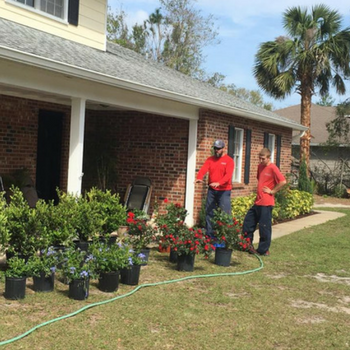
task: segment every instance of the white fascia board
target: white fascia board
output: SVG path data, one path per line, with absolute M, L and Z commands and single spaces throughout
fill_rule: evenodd
M 261 115 L 257 113 L 233 107 L 230 107 L 188 96 L 149 86 L 104 74 L 95 72 L 87 69 L 81 68 L 60 62 L 6 47 L 0 45 L 0 57 L 18 62 L 24 64 L 42 68 L 75 77 L 105 84 L 141 93 L 196 106 L 205 109 L 209 109 L 235 115 L 254 120 L 290 128 L 294 130 L 306 130 L 307 128 L 301 125 L 287 121 Z

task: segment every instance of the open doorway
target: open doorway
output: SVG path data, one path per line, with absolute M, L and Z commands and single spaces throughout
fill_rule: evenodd
M 60 184 L 61 162 L 62 130 L 63 113 L 51 111 L 40 110 L 39 115 L 38 140 L 37 153 L 36 180 L 36 186 L 39 197 L 46 200 L 54 200 L 56 204 L 58 200 L 56 189 Z

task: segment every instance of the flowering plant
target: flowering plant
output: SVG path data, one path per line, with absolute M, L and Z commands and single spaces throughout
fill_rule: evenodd
M 148 224 L 147 218 L 142 211 L 134 210 L 134 212 L 129 212 L 127 219 L 127 225 L 128 229 L 126 239 L 129 244 L 131 244 L 134 249 L 139 252 L 142 248 L 146 248 L 155 238 L 155 234 L 156 232 L 154 227 L 149 223 Z
M 192 228 L 188 228 L 184 223 L 179 223 L 175 226 L 165 235 L 165 239 L 169 244 L 174 251 L 179 255 L 192 255 L 202 253 L 204 253 L 207 258 L 212 250 L 215 249 L 210 243 L 210 239 L 204 235 L 201 229 Z
M 178 203 L 169 203 L 168 199 L 164 199 L 164 203 L 166 203 L 166 214 L 159 214 L 157 207 L 156 210 L 156 214 L 155 221 L 158 229 L 161 236 L 160 244 L 160 248 L 169 246 L 170 242 L 169 239 L 169 235 L 174 235 L 178 229 L 178 228 L 182 226 L 188 213 L 186 209 L 182 205 Z
M 125 246 L 128 250 L 128 265 L 125 267 L 130 268 L 131 268 L 132 265 L 140 265 L 145 262 L 146 256 L 146 255 L 137 251 L 136 251 L 131 247 L 126 244 Z
M 245 250 L 248 247 L 249 243 L 244 237 L 242 233 L 242 224 L 230 215 L 220 209 L 216 209 L 218 210 L 214 210 L 214 216 L 212 221 L 215 238 L 213 239 L 213 243 L 217 243 L 224 246 L 227 249 Z
M 27 264 L 28 268 L 28 274 L 31 276 L 36 276 L 38 277 L 44 274 L 46 278 L 56 271 L 57 259 L 57 254 L 55 250 L 51 247 L 41 251 L 39 255 L 37 254 L 30 257 Z
M 95 263 L 94 258 L 92 254 L 87 254 L 86 252 L 79 249 L 70 248 L 61 252 L 62 256 L 62 265 L 61 270 L 64 276 L 69 283 L 73 280 L 80 279 L 88 279 L 95 276 Z
M 94 258 L 95 269 L 97 273 L 106 272 L 113 272 L 121 270 L 129 265 L 129 259 L 130 253 L 126 246 L 122 245 L 121 243 L 115 244 L 110 245 L 103 242 L 94 242 L 90 247 L 89 251 L 91 252 Z

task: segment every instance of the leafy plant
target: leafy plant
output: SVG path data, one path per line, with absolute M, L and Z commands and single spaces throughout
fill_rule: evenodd
M 113 272 L 121 270 L 129 265 L 129 259 L 130 255 L 129 250 L 126 246 L 120 243 L 116 244 L 109 245 L 105 243 L 101 242 L 94 242 L 90 247 L 89 251 L 90 251 L 94 258 L 95 269 L 97 273 L 106 272 Z
M 94 258 L 92 254 L 86 254 L 86 252 L 71 247 L 61 252 L 62 256 L 62 266 L 60 269 L 67 281 L 70 282 L 77 279 L 88 279 L 95 276 L 95 265 Z
M 166 203 L 166 213 L 162 214 L 159 214 L 159 208 L 156 204 L 155 213 L 155 220 L 156 226 L 160 235 L 160 245 L 165 248 L 168 244 L 167 239 L 164 238 L 170 234 L 174 234 L 178 227 L 180 223 L 180 226 L 184 223 L 185 219 L 188 214 L 186 209 L 182 205 L 178 203 L 169 203 L 168 199 L 164 199 L 164 203 Z
M 26 262 L 24 258 L 20 258 L 17 256 L 13 256 L 12 258 L 8 259 L 7 264 L 7 268 L 5 272 L 5 276 L 8 277 L 15 278 L 19 278 L 26 277 L 28 272 L 28 267 Z
M 188 228 L 183 222 L 179 222 L 177 225 L 172 227 L 164 237 L 166 241 L 175 252 L 179 255 L 192 255 L 202 253 L 207 257 L 214 248 L 210 243 L 210 239 L 204 235 L 202 230 L 198 228 Z
M 126 222 L 126 207 L 120 203 L 120 199 L 119 194 L 112 194 L 110 190 L 103 191 L 97 188 L 93 188 L 85 194 L 90 203 L 95 203 L 95 208 L 98 213 L 103 220 L 100 234 L 107 236 L 113 232 L 117 231 L 119 227 L 124 226 Z
M 155 236 L 156 232 L 155 228 L 147 221 L 147 217 L 145 217 L 143 211 L 134 210 L 134 212 L 129 212 L 126 220 L 127 224 L 128 230 L 123 241 L 127 241 L 132 246 L 135 251 L 140 252 L 142 249 L 147 247 L 151 242 L 155 240 Z
M 33 255 L 40 247 L 37 212 L 36 212 L 35 208 L 30 208 L 22 193 L 19 188 L 12 186 L 11 188 L 10 203 L 3 208 L 3 212 L 6 217 L 5 224 L 10 236 L 7 246 L 9 252 L 14 252 L 21 253 L 24 255 Z
M 242 234 L 242 224 L 230 215 L 223 211 L 219 207 L 219 209 L 214 210 L 214 216 L 212 221 L 215 238 L 213 242 L 221 244 L 227 249 L 234 249 L 238 250 L 242 248 L 245 249 L 249 243 L 245 239 Z
M 313 191 L 310 179 L 308 178 L 307 171 L 307 167 L 306 163 L 305 158 L 303 158 L 300 164 L 299 173 L 298 184 L 298 188 L 300 191 L 304 191 L 309 193 L 311 194 L 314 192 Z
M 27 263 L 28 273 L 29 276 L 36 276 L 38 277 L 44 274 L 46 278 L 56 271 L 56 266 L 58 261 L 57 258 L 57 253 L 52 247 L 42 250 L 39 255 L 37 254 L 30 257 Z

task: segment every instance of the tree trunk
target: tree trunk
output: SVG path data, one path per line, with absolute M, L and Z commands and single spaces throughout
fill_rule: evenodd
M 311 96 L 312 96 L 310 92 L 301 92 L 301 119 L 300 121 L 302 125 L 308 127 L 304 134 L 300 139 L 300 164 L 304 158 L 306 163 L 307 169 L 307 173 L 309 176 L 310 156 L 310 146 L 311 134 L 310 130 L 311 124 Z

